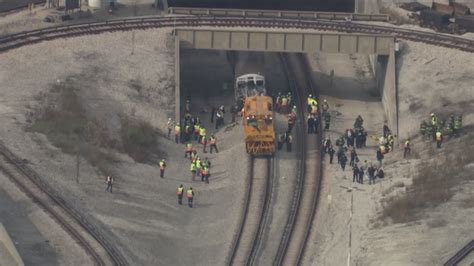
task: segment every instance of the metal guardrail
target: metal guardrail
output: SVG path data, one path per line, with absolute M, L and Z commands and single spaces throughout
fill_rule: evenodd
M 226 16 L 253 17 L 265 17 L 288 18 L 322 19 L 333 20 L 344 20 L 349 17 L 354 21 L 381 21 L 386 22 L 390 20 L 389 14 L 368 14 L 356 13 L 334 12 L 297 11 L 283 10 L 264 10 L 242 9 L 231 9 L 213 8 L 211 9 L 205 8 L 171 7 L 167 9 L 169 14 L 192 15 L 203 15 Z
M 444 266 L 455 266 L 459 264 L 462 260 L 472 252 L 474 252 L 474 240 L 472 240 L 445 263 Z

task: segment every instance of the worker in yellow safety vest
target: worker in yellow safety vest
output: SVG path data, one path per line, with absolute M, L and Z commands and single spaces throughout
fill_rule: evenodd
M 193 204 L 194 192 L 191 186 L 187 191 L 188 206 L 191 208 L 193 207 Z
M 208 183 L 209 185 L 209 175 L 210 177 L 209 167 L 206 165 L 204 165 L 202 169 L 201 180 L 201 181 L 205 181 L 207 185 Z
M 162 161 L 161 159 L 159 163 L 160 173 L 160 177 L 163 178 L 164 178 L 164 174 L 166 166 L 166 163 L 164 159 L 162 159 Z
M 189 144 L 186 144 L 185 154 L 185 158 L 187 158 L 188 154 L 189 154 L 190 159 L 193 151 L 193 145 L 191 143 L 187 143 Z
M 441 145 L 443 141 L 443 137 L 442 133 L 438 130 L 436 133 L 436 138 L 437 148 L 441 148 Z
M 203 127 L 201 127 L 200 130 L 200 137 L 198 142 L 200 143 L 204 143 L 202 141 L 202 139 L 206 137 L 206 129 Z
M 192 162 L 190 166 L 190 170 L 192 175 L 192 179 L 194 182 L 196 174 L 197 170 L 195 162 Z
M 195 162 L 196 170 L 197 175 L 200 176 L 201 174 L 201 161 L 199 157 L 198 156 Z
M 183 185 L 181 184 L 180 184 L 177 191 L 178 203 L 179 204 L 181 205 L 182 204 L 182 200 L 184 192 L 184 188 L 185 189 Z
M 199 124 L 196 124 L 194 127 L 194 139 L 195 141 L 199 141 L 200 134 L 200 130 L 201 128 Z
M 180 129 L 180 125 L 181 124 L 177 123 L 174 128 L 175 138 L 175 142 L 178 143 L 179 143 L 180 131 L 181 127 Z

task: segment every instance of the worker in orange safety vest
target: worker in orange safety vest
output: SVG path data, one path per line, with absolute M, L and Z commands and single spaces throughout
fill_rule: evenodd
M 210 149 L 210 153 L 214 152 L 213 151 L 214 148 L 217 154 L 218 152 L 217 145 L 217 141 L 215 136 L 213 133 L 209 139 Z

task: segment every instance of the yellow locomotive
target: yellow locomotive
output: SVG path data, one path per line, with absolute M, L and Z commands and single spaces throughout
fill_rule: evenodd
M 273 155 L 275 151 L 275 134 L 273 116 L 273 101 L 271 97 L 264 95 L 265 90 L 256 84 L 247 84 L 246 88 L 243 88 L 242 84 L 236 84 L 237 89 L 244 89 L 245 98 L 242 110 L 243 122 L 245 134 L 246 150 L 250 155 L 258 156 L 259 155 Z M 263 77 L 258 74 L 256 78 L 252 79 L 255 83 Z M 244 77 L 248 80 L 249 74 Z

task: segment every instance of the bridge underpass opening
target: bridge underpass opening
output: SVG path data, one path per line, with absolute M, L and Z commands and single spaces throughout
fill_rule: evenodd
M 357 54 L 365 56 L 369 62 L 375 77 L 374 85 L 379 89 L 388 125 L 398 133 L 398 105 L 396 83 L 394 41 L 392 36 L 360 34 L 326 33 L 305 31 L 301 32 L 291 31 L 257 31 L 210 29 L 201 29 L 176 29 L 176 80 L 177 102 L 196 93 L 201 93 L 203 99 L 209 100 L 212 93 L 226 95 L 228 99 L 220 99 L 223 103 L 233 104 L 233 90 L 235 78 L 229 58 L 229 54 L 245 52 L 286 52 L 312 54 L 318 53 L 329 54 L 337 53 L 346 55 Z M 210 71 L 202 67 L 213 57 L 216 62 Z M 331 76 L 332 82 L 338 82 L 343 78 L 335 71 Z M 184 106 L 177 105 L 176 118 L 179 118 Z M 193 50 L 215 50 L 201 55 Z M 197 66 L 195 71 L 183 70 L 193 64 Z M 273 79 L 266 73 L 266 78 L 268 82 Z M 376 95 L 373 85 L 369 85 L 372 90 L 372 94 Z M 329 78 L 320 75 L 321 82 Z M 199 110 L 203 113 L 209 112 L 211 110 Z M 272 83 L 267 83 L 268 88 L 272 88 Z M 192 57 L 200 55 L 204 59 L 196 58 Z M 343 97 L 351 94 L 339 93 Z M 179 60 L 183 56 L 187 57 L 183 61 Z M 185 75 L 181 81 L 181 74 Z M 185 95 L 180 97 L 180 93 Z
M 194 114 L 197 112 L 202 120 L 210 122 L 210 113 L 212 106 L 217 107 L 224 104 L 227 113 L 226 122 L 231 122 L 231 117 L 229 113 L 231 105 L 235 104 L 235 80 L 237 76 L 248 74 L 258 74 L 263 75 L 266 79 L 266 87 L 269 95 L 273 95 L 280 91 L 286 92 L 290 89 L 286 87 L 286 78 L 279 67 L 278 54 L 273 53 L 219 50 L 195 49 L 180 49 L 180 59 L 180 98 L 179 96 L 181 118 L 183 117 L 186 106 L 186 101 L 190 100 L 191 108 Z

